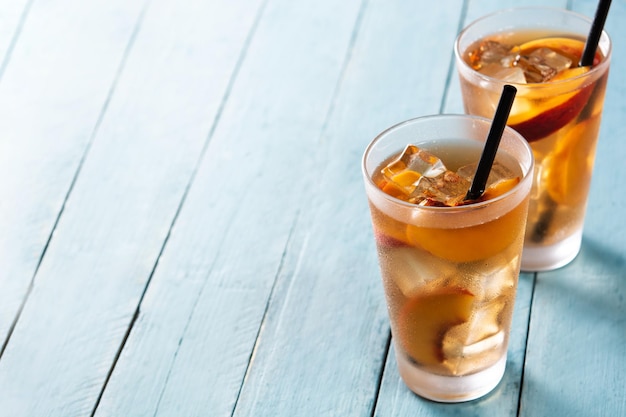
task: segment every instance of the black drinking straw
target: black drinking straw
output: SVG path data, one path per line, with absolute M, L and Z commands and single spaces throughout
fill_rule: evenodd
M 509 115 L 517 90 L 513 85 L 505 85 L 501 96 L 490 128 L 481 157 L 479 162 L 470 188 L 464 200 L 476 200 L 484 193 L 487 180 L 493 164 L 499 144 L 507 122 Z
M 609 10 L 611 4 L 611 0 L 600 0 L 596 12 L 585 46 L 579 65 L 580 67 L 587 66 L 591 66 L 593 63 L 596 51 L 604 26 Z

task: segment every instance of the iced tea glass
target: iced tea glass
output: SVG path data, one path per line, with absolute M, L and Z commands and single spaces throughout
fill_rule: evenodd
M 518 278 L 533 170 L 532 150 L 520 134 L 507 127 L 501 141 L 496 159 L 517 175 L 512 185 L 484 201 L 447 207 L 414 204 L 394 196 L 381 177 L 382 170 L 410 143 L 440 157 L 448 169 L 453 170 L 479 160 L 491 122 L 483 118 L 465 115 L 437 115 L 414 119 L 397 125 L 383 132 L 373 140 L 364 153 L 362 167 L 390 320 L 396 358 L 402 379 L 412 391 L 423 397 L 440 402 L 457 402 L 470 400 L 483 396 L 495 388 L 504 374 L 511 321 Z
M 593 65 L 579 68 L 578 64 L 592 21 L 586 17 L 567 10 L 544 8 L 518 8 L 497 12 L 479 19 L 467 26 L 459 35 L 455 43 L 455 52 L 465 111 L 469 114 L 492 117 L 504 84 L 513 84 L 518 90 L 508 124 L 523 135 L 532 147 L 535 159 L 535 181 L 532 192 L 521 269 L 528 271 L 550 270 L 566 265 L 575 258 L 581 247 L 583 226 L 597 143 L 611 55 L 611 41 L 606 32 L 602 33 Z

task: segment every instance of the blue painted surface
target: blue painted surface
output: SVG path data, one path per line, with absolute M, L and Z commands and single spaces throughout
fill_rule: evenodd
M 508 6 L 545 4 L 593 15 L 596 2 L 580 0 L 505 1 L 313 0 L 108 0 L 104 1 L 34 0 L 0 2 L 0 416 L 382 416 L 626 416 L 626 278 L 624 203 L 626 87 L 626 1 L 614 0 L 607 25 L 615 46 L 581 255 L 570 265 L 555 272 L 521 275 L 505 378 L 492 394 L 471 403 L 446 405 L 433 403 L 413 395 L 398 379 L 359 164 L 364 147 L 381 129 L 418 115 L 462 111 L 451 46 L 460 27 L 484 13 Z

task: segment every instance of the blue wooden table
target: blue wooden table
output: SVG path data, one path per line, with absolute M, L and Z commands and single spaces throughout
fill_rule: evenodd
M 463 112 L 451 45 L 461 27 L 482 14 L 511 5 L 537 4 L 568 8 L 593 16 L 595 0 L 296 0 L 7 0 L 0 5 L 0 417 L 81 416 L 626 416 L 626 185 L 626 0 L 614 0 L 606 26 L 614 41 L 613 60 L 581 255 L 570 265 L 554 272 L 521 275 L 505 377 L 497 389 L 485 398 L 464 404 L 440 405 L 414 396 L 400 381 L 395 362 L 359 162 L 366 144 L 382 129 L 406 119 L 426 114 Z

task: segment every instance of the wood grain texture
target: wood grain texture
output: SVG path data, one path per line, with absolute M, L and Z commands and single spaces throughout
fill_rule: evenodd
M 18 0 L 14 1 L 5 1 L 0 4 L 0 80 L 4 70 L 10 58 L 11 52 L 20 34 L 24 20 L 29 10 L 30 1 L 26 0 Z
M 317 186 L 309 204 L 303 210 L 296 234 L 304 242 L 286 254 L 289 266 L 280 276 L 234 416 L 298 415 L 303 414 L 331 416 L 371 416 L 376 403 L 379 381 L 387 353 L 389 327 L 360 169 L 361 156 L 367 144 L 382 130 L 405 119 L 438 111 L 446 83 L 447 71 L 431 71 L 433 67 L 448 68 L 450 55 L 432 52 L 450 48 L 460 18 L 456 9 L 439 10 L 435 16 L 421 13 L 421 6 L 413 2 L 387 1 L 365 1 L 362 22 L 357 26 L 355 42 L 326 131 L 318 146 Z M 423 65 L 424 56 L 434 56 L 432 66 Z M 385 374 L 384 378 L 394 378 L 393 374 Z M 442 35 L 433 38 L 434 30 Z
M 411 393 L 398 376 L 360 167 L 362 152 L 375 135 L 394 124 L 416 116 L 464 111 L 451 47 L 460 28 L 481 15 L 510 6 L 540 5 L 572 8 L 591 17 L 596 0 L 317 0 L 91 0 L 7 0 L 0 3 L 0 416 L 215 416 L 219 417 L 310 416 L 626 416 L 626 340 L 624 204 L 621 194 L 626 154 L 624 118 L 626 110 L 625 0 L 614 0 L 607 24 L 614 42 L 613 59 L 582 250 L 572 265 L 554 272 L 520 275 L 505 378 L 492 394 L 473 402 L 445 405 L 427 401 Z
M 341 72 L 359 8 L 359 2 L 308 1 L 295 2 L 270 0 L 263 9 L 206 154 L 141 307 L 141 312 L 97 410 L 97 415 L 194 415 L 231 416 L 256 342 L 275 280 L 284 268 L 284 253 L 293 240 L 292 231 L 303 206 L 310 204 L 316 179 L 314 165 L 318 144 Z
M 5 69 L 10 60 L 12 51 L 21 32 L 25 17 L 28 12 L 28 2 L 1 2 L 0 7 L 0 84 Z M 4 345 L 7 336 L 22 302 L 30 281 L 27 275 L 21 279 L 11 278 L 7 267 L 6 271 L 0 273 L 0 347 Z M 8 250 L 10 235 L 5 241 L 0 237 L 0 265 L 5 266 L 8 262 Z M 9 213 L 9 204 L 8 196 L 4 196 L 0 201 L 0 213 Z M 8 221 L 13 219 L 0 220 L 0 236 L 8 235 Z M 0 149 L 8 148 L 7 144 L 1 144 L 4 140 L 0 139 Z M 0 154 L 0 164 L 7 159 Z M 0 190 L 9 188 L 5 185 L 0 185 Z
M 28 290 L 78 168 L 96 129 L 141 10 L 141 1 L 100 1 L 70 6 L 71 2 L 59 0 L 34 4 L 27 11 L 15 9 L 12 14 L 14 38 L 0 82 L 0 222 L 0 346 L 4 343 Z M 19 5 L 19 2 L 3 2 L 3 13 L 7 4 Z
M 626 30 L 623 18 L 626 14 L 626 4 L 622 1 L 613 1 L 606 28 L 613 41 L 613 54 L 594 173 L 587 212 L 581 252 L 574 262 L 563 269 L 538 275 L 536 291 L 530 324 L 528 352 L 521 411 L 521 416 L 554 415 L 583 416 L 611 416 L 626 415 L 626 363 L 623 356 L 626 351 L 626 239 L 626 227 L 621 213 L 626 210 L 626 205 L 621 195 L 626 169 L 623 162 L 626 157 L 626 146 L 622 138 L 626 137 L 626 128 L 623 122 L 626 111 L 624 99 L 626 88 L 623 78 L 613 74 L 624 74 L 626 70 Z M 591 17 L 595 11 L 595 2 L 574 1 L 572 9 Z
M 154 0 L 145 14 L 103 118 L 36 278 L 34 286 L 0 364 L 0 405 L 12 416 L 74 416 L 91 414 L 128 329 L 204 147 L 237 62 L 246 32 L 222 32 L 214 25 L 207 25 L 207 16 L 232 22 L 241 21 L 246 30 L 256 14 L 254 10 L 242 21 L 241 7 L 224 8 L 219 16 L 206 2 L 162 2 Z M 51 140 L 57 135 L 74 137 L 73 127 L 80 126 L 86 110 L 77 102 L 69 107 L 60 107 L 57 130 L 46 130 L 51 147 L 64 145 Z M 84 40 L 100 59 L 114 61 L 103 50 L 109 46 L 97 38 Z M 70 26 L 78 21 L 83 25 L 94 24 L 86 10 L 75 9 L 77 14 L 64 17 Z M 89 12 L 102 21 L 105 9 L 90 4 Z M 95 93 L 80 83 L 80 94 L 90 95 Z M 64 58 L 73 65 L 81 65 L 72 54 Z M 113 79 L 100 79 L 107 84 L 105 91 L 112 88 Z M 28 208 L 37 207 L 35 199 L 25 201 Z M 41 129 L 47 125 L 41 122 L 29 125 Z M 123 35 L 106 33 L 106 40 Z M 43 97 L 48 100 L 56 95 L 48 91 Z M 105 19 L 113 31 L 120 29 Z M 60 164 L 66 160 L 45 159 Z M 49 171 L 56 172 L 60 169 L 48 167 Z M 114 15 L 123 11 L 117 6 Z M 137 12 L 132 27 L 137 23 Z

